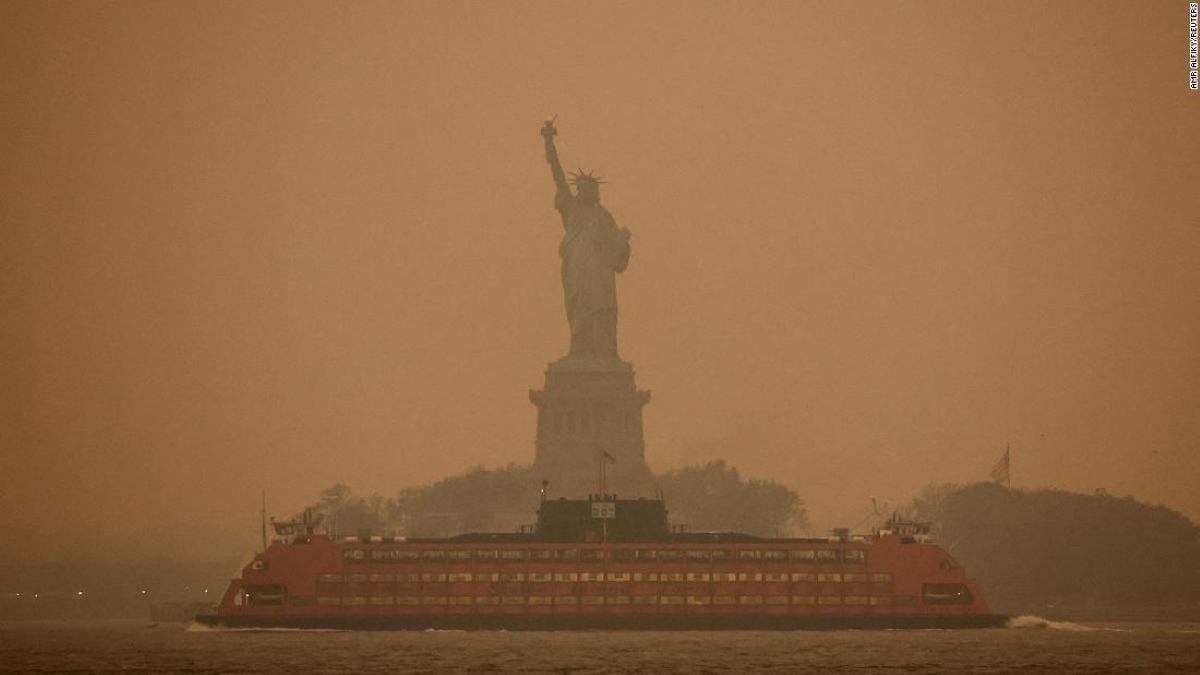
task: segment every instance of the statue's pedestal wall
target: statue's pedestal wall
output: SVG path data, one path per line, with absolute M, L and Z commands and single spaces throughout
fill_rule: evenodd
M 601 463 L 605 461 L 606 491 L 624 497 L 654 496 L 650 472 L 645 460 L 642 410 L 650 398 L 650 392 L 637 390 L 632 369 L 626 364 L 608 368 L 588 368 L 554 363 L 545 371 L 545 389 L 530 391 L 530 399 L 538 409 L 535 467 L 550 484 L 549 491 L 552 497 L 576 497 L 600 491 Z M 613 459 L 606 461 L 605 453 Z

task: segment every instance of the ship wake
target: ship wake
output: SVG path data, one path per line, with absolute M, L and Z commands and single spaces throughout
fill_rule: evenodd
M 1010 619 L 1006 627 L 1010 628 L 1029 629 L 1043 629 L 1076 632 L 1111 631 L 1125 632 L 1125 629 L 1088 626 L 1068 621 L 1055 621 L 1034 615 L 1021 615 Z

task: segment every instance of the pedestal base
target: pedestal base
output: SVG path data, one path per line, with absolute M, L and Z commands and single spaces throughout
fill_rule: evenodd
M 538 417 L 535 468 L 550 484 L 550 496 L 576 497 L 600 491 L 602 464 L 605 475 L 605 491 L 625 497 L 653 496 L 651 473 L 645 461 L 642 419 L 642 408 L 650 400 L 650 392 L 636 390 L 632 366 L 623 362 L 596 364 L 565 359 L 550 364 L 545 373 L 545 389 L 530 391 L 530 400 L 538 407 Z

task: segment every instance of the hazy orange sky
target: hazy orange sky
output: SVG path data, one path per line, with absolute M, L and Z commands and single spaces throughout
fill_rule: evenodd
M 174 527 L 254 538 L 262 489 L 275 513 L 288 516 L 334 482 L 385 495 L 474 467 L 532 462 L 535 412 L 527 396 L 568 343 L 556 253 L 561 230 L 538 128 L 556 114 L 562 160 L 605 176 L 603 202 L 632 234 L 632 265 L 619 279 L 621 351 L 653 398 L 645 413 L 648 462 L 659 471 L 724 457 L 746 476 L 778 480 L 801 493 L 818 528 L 859 522 L 874 495 L 900 504 L 929 483 L 981 481 L 1011 442 L 1014 487 L 1107 491 L 1173 507 L 1200 521 L 1200 94 L 1187 88 L 1187 1 L 1110 3 L 576 2 L 6 2 L 0 5 L 0 452 L 0 503 L 6 531 L 127 536 Z

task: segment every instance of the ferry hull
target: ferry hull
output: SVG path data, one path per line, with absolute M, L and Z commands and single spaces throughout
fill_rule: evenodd
M 195 617 L 198 623 L 211 627 L 241 629 L 267 629 L 274 628 L 307 629 L 417 631 L 430 630 L 585 631 L 692 631 L 731 630 L 754 631 L 930 629 L 968 629 L 1005 627 L 1009 617 L 999 614 L 958 615 L 866 615 L 760 616 L 663 615 L 626 616 L 608 615 L 556 615 L 418 616 L 391 615 L 387 616 L 250 616 L 203 615 Z
M 561 500 L 542 504 L 535 533 L 471 533 L 450 538 L 408 540 L 377 537 L 335 538 L 308 530 L 276 543 L 257 555 L 230 584 L 215 611 L 196 618 L 203 625 L 236 628 L 291 628 L 369 630 L 505 630 L 513 631 L 950 629 L 1000 627 L 1007 617 L 990 612 L 979 588 L 947 551 L 911 533 L 889 530 L 869 537 L 762 538 L 736 533 L 671 533 L 663 503 L 657 500 Z

